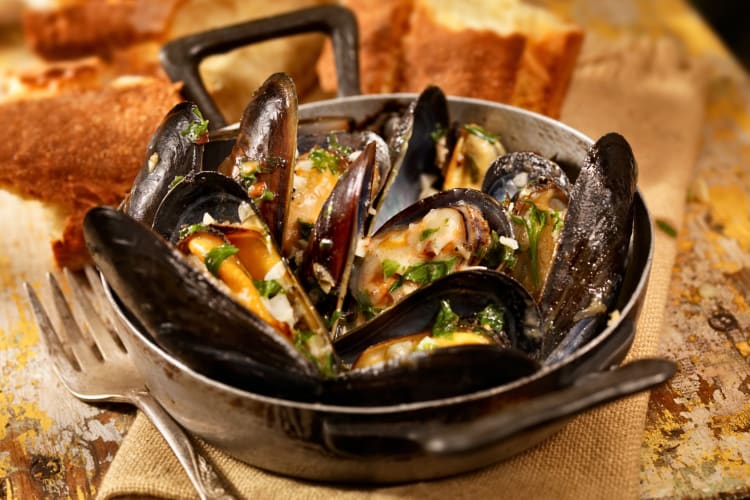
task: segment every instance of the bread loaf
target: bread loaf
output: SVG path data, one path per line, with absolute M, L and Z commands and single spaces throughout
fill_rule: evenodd
M 409 11 L 406 22 L 391 22 L 398 15 L 384 16 L 364 8 L 364 0 L 343 0 L 357 14 L 360 31 L 361 82 L 364 93 L 409 91 L 418 92 L 431 83 L 438 85 L 448 94 L 480 98 L 512 104 L 555 117 L 559 114 L 583 39 L 583 30 L 559 19 L 546 10 L 514 0 L 402 0 L 388 3 L 387 10 L 391 12 Z M 318 63 L 321 83 L 327 91 L 335 91 L 334 71 L 329 51 L 325 51 Z M 391 45 L 384 50 L 383 39 L 387 39 Z M 390 86 L 380 82 L 393 82 Z

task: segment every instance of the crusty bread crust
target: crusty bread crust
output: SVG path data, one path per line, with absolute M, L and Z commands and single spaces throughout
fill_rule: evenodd
M 75 58 L 94 54 L 105 55 L 118 48 L 149 40 L 156 40 L 162 37 L 174 13 L 174 9 L 182 0 L 91 0 L 61 4 L 58 8 L 44 9 L 26 9 L 23 14 L 23 22 L 27 43 L 38 54 L 48 59 L 55 60 Z
M 556 19 L 550 13 L 515 0 L 507 0 L 498 5 L 492 0 L 476 0 L 468 2 L 433 0 L 387 0 L 379 10 L 371 6 L 372 0 L 343 0 L 343 4 L 355 11 L 360 29 L 360 58 L 362 89 L 364 93 L 397 92 L 401 91 L 420 92 L 427 84 L 437 84 L 448 94 L 480 98 L 512 104 L 558 118 L 583 41 L 583 32 L 580 28 Z M 318 72 L 322 88 L 329 93 L 335 92 L 336 84 L 331 50 L 327 47 L 318 63 Z M 497 17 L 500 29 L 491 29 L 493 16 Z M 451 13 L 447 22 L 439 16 L 443 10 Z M 477 22 L 486 14 L 489 18 L 487 23 Z M 403 13 L 410 9 L 407 21 Z M 480 28 L 471 24 L 484 24 Z
M 559 117 L 563 102 L 568 89 L 583 41 L 583 32 L 578 29 L 569 29 L 549 33 L 539 38 L 530 40 L 527 44 L 518 78 L 514 92 L 509 102 L 515 105 L 553 117 Z
M 409 30 L 409 24 L 414 0 L 346 0 L 345 5 L 356 13 L 359 33 L 360 81 L 362 93 L 380 93 L 391 92 L 398 87 L 398 75 L 402 60 L 401 47 L 401 39 Z M 336 91 L 336 73 L 330 41 L 327 40 L 317 65 L 320 88 L 324 91 L 331 93 Z
M 428 8 L 418 4 L 413 11 L 410 33 L 404 38 L 404 60 L 398 90 L 418 92 L 431 84 L 438 85 L 446 94 L 480 98 L 509 103 L 514 90 L 526 41 L 521 34 L 500 35 L 487 30 L 455 29 L 437 23 Z
M 86 211 L 96 205 L 117 205 L 129 191 L 133 180 L 143 161 L 147 145 L 153 132 L 170 108 L 182 99 L 179 94 L 179 86 L 161 79 L 143 79 L 138 82 L 125 85 L 114 83 L 97 89 L 75 90 L 41 98 L 11 101 L 0 104 L 0 114 L 5 117 L 7 130 L 13 130 L 0 143 L 0 187 L 24 197 L 42 200 L 58 208 L 67 218 L 62 238 L 52 243 L 55 259 L 59 265 L 77 269 L 88 261 L 82 234 L 81 222 Z

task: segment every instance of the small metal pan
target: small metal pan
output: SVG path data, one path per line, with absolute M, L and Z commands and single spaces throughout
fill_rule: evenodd
M 199 374 L 154 344 L 112 294 L 110 298 L 125 323 L 123 339 L 157 400 L 188 430 L 247 463 L 282 474 L 319 481 L 389 483 L 442 477 L 480 468 L 525 450 L 558 431 L 574 416 L 596 406 L 647 389 L 667 380 L 674 372 L 675 364 L 661 359 L 638 360 L 618 367 L 633 343 L 636 321 L 644 300 L 653 252 L 653 227 L 641 194 L 636 192 L 634 223 L 625 279 L 616 302 L 620 316 L 593 339 L 562 360 L 511 384 L 452 398 L 385 406 L 341 406 L 299 402 L 259 395 L 228 386 Z M 168 44 L 163 51 L 163 64 L 173 79 L 185 81 L 187 97 L 196 102 L 215 125 L 225 123 L 201 82 L 196 68 L 203 57 L 255 41 L 309 31 L 325 31 L 333 36 L 342 97 L 300 106 L 300 118 L 346 115 L 362 121 L 393 101 L 402 102 L 416 98 L 411 94 L 359 96 L 356 53 L 357 39 L 355 19 L 345 8 L 326 6 L 192 36 Z M 449 106 L 452 119 L 479 123 L 501 135 L 508 151 L 531 150 L 555 159 L 574 174 L 592 141 L 581 133 L 557 121 L 513 107 L 474 99 L 449 97 Z

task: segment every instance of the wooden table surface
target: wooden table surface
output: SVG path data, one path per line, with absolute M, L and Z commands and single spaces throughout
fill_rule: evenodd
M 679 372 L 668 384 L 652 392 L 643 444 L 641 491 L 642 498 L 732 498 L 750 497 L 750 228 L 750 80 L 701 19 L 681 0 L 646 1 L 536 0 L 577 20 L 582 26 L 612 38 L 627 32 L 678 39 L 705 70 L 707 82 L 707 108 L 701 152 L 688 196 L 684 224 L 677 231 L 678 256 L 674 266 L 661 349 L 663 356 L 677 361 Z M 135 414 L 125 407 L 91 407 L 70 396 L 57 380 L 47 358 L 21 288 L 23 280 L 40 286 L 46 271 L 53 268 L 48 242 L 56 215 L 35 202 L 26 202 L 0 191 L 0 278 L 3 286 L 0 292 L 0 499 L 53 498 L 92 498 Z

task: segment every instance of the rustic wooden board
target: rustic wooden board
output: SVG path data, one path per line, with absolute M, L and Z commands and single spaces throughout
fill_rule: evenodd
M 45 273 L 53 268 L 49 242 L 55 219 L 54 215 L 36 202 L 25 202 L 0 190 L 0 232 L 3 236 L 0 252 L 0 374 L 0 499 L 52 498 L 92 498 L 133 417 L 133 412 L 118 406 L 115 411 L 85 404 L 72 397 L 59 382 L 47 356 L 21 286 L 24 280 L 38 288 L 44 281 Z

